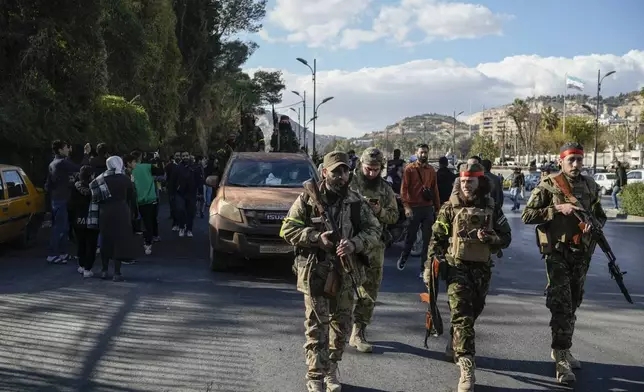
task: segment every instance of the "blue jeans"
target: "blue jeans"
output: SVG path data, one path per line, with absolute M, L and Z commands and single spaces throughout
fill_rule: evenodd
M 616 209 L 620 208 L 619 207 L 617 196 L 618 193 L 621 192 L 621 187 L 617 185 L 616 184 L 613 188 L 612 195 L 612 200 L 614 204 L 614 208 Z
M 58 201 L 52 200 L 51 204 L 52 224 L 49 248 L 49 256 L 57 256 L 65 254 L 67 242 L 67 238 L 69 231 L 69 220 L 67 208 L 67 201 Z

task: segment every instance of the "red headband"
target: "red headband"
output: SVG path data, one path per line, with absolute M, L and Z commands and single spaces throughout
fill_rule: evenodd
M 573 148 L 565 150 L 564 151 L 560 153 L 560 159 L 562 159 L 569 155 L 584 155 L 584 151 L 578 149 Z
M 459 173 L 461 177 L 480 177 L 484 176 L 484 173 L 482 172 L 475 172 L 463 171 Z

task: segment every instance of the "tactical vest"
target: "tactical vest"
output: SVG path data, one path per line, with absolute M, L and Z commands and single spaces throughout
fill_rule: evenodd
M 537 226 L 537 234 L 541 252 L 545 254 L 550 253 L 557 242 L 563 243 L 567 245 L 579 248 L 586 248 L 591 245 L 592 240 L 590 234 L 584 236 L 579 226 L 579 220 L 574 216 L 566 216 L 557 212 L 551 221 L 544 225 Z M 592 186 L 587 179 L 582 176 L 579 180 L 571 184 L 562 173 L 549 176 L 547 180 L 543 182 L 543 187 L 552 194 L 552 200 L 551 205 L 570 203 L 574 204 L 560 187 L 557 182 L 556 178 L 560 178 L 568 183 L 573 197 L 579 201 L 583 208 L 589 211 L 591 206 L 593 191 Z
M 486 197 L 486 203 L 485 207 L 475 206 L 464 206 L 455 194 L 449 197 L 453 207 L 454 215 L 452 223 L 452 235 L 450 239 L 450 245 L 448 249 L 448 255 L 456 261 L 489 262 L 491 254 L 490 245 L 482 242 L 478 239 L 477 232 L 479 229 L 488 230 L 493 230 L 493 224 L 494 202 L 490 197 Z

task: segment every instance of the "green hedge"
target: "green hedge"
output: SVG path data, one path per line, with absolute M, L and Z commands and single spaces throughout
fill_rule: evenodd
M 627 184 L 622 191 L 620 196 L 621 200 L 621 205 L 622 207 L 628 215 L 644 216 L 644 183 L 635 183 L 631 184 Z

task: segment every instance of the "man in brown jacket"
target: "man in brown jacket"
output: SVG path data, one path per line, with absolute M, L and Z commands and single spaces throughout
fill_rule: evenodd
M 410 219 L 407 236 L 404 249 L 397 263 L 397 269 L 403 270 L 416 238 L 417 231 L 421 226 L 423 242 L 420 264 L 420 278 L 422 279 L 431 233 L 431 228 L 434 222 L 436 214 L 440 208 L 440 201 L 436 171 L 428 162 L 429 148 L 427 144 L 418 144 L 416 153 L 417 161 L 407 165 L 404 170 L 401 187 L 401 197 L 405 211 L 405 215 Z

